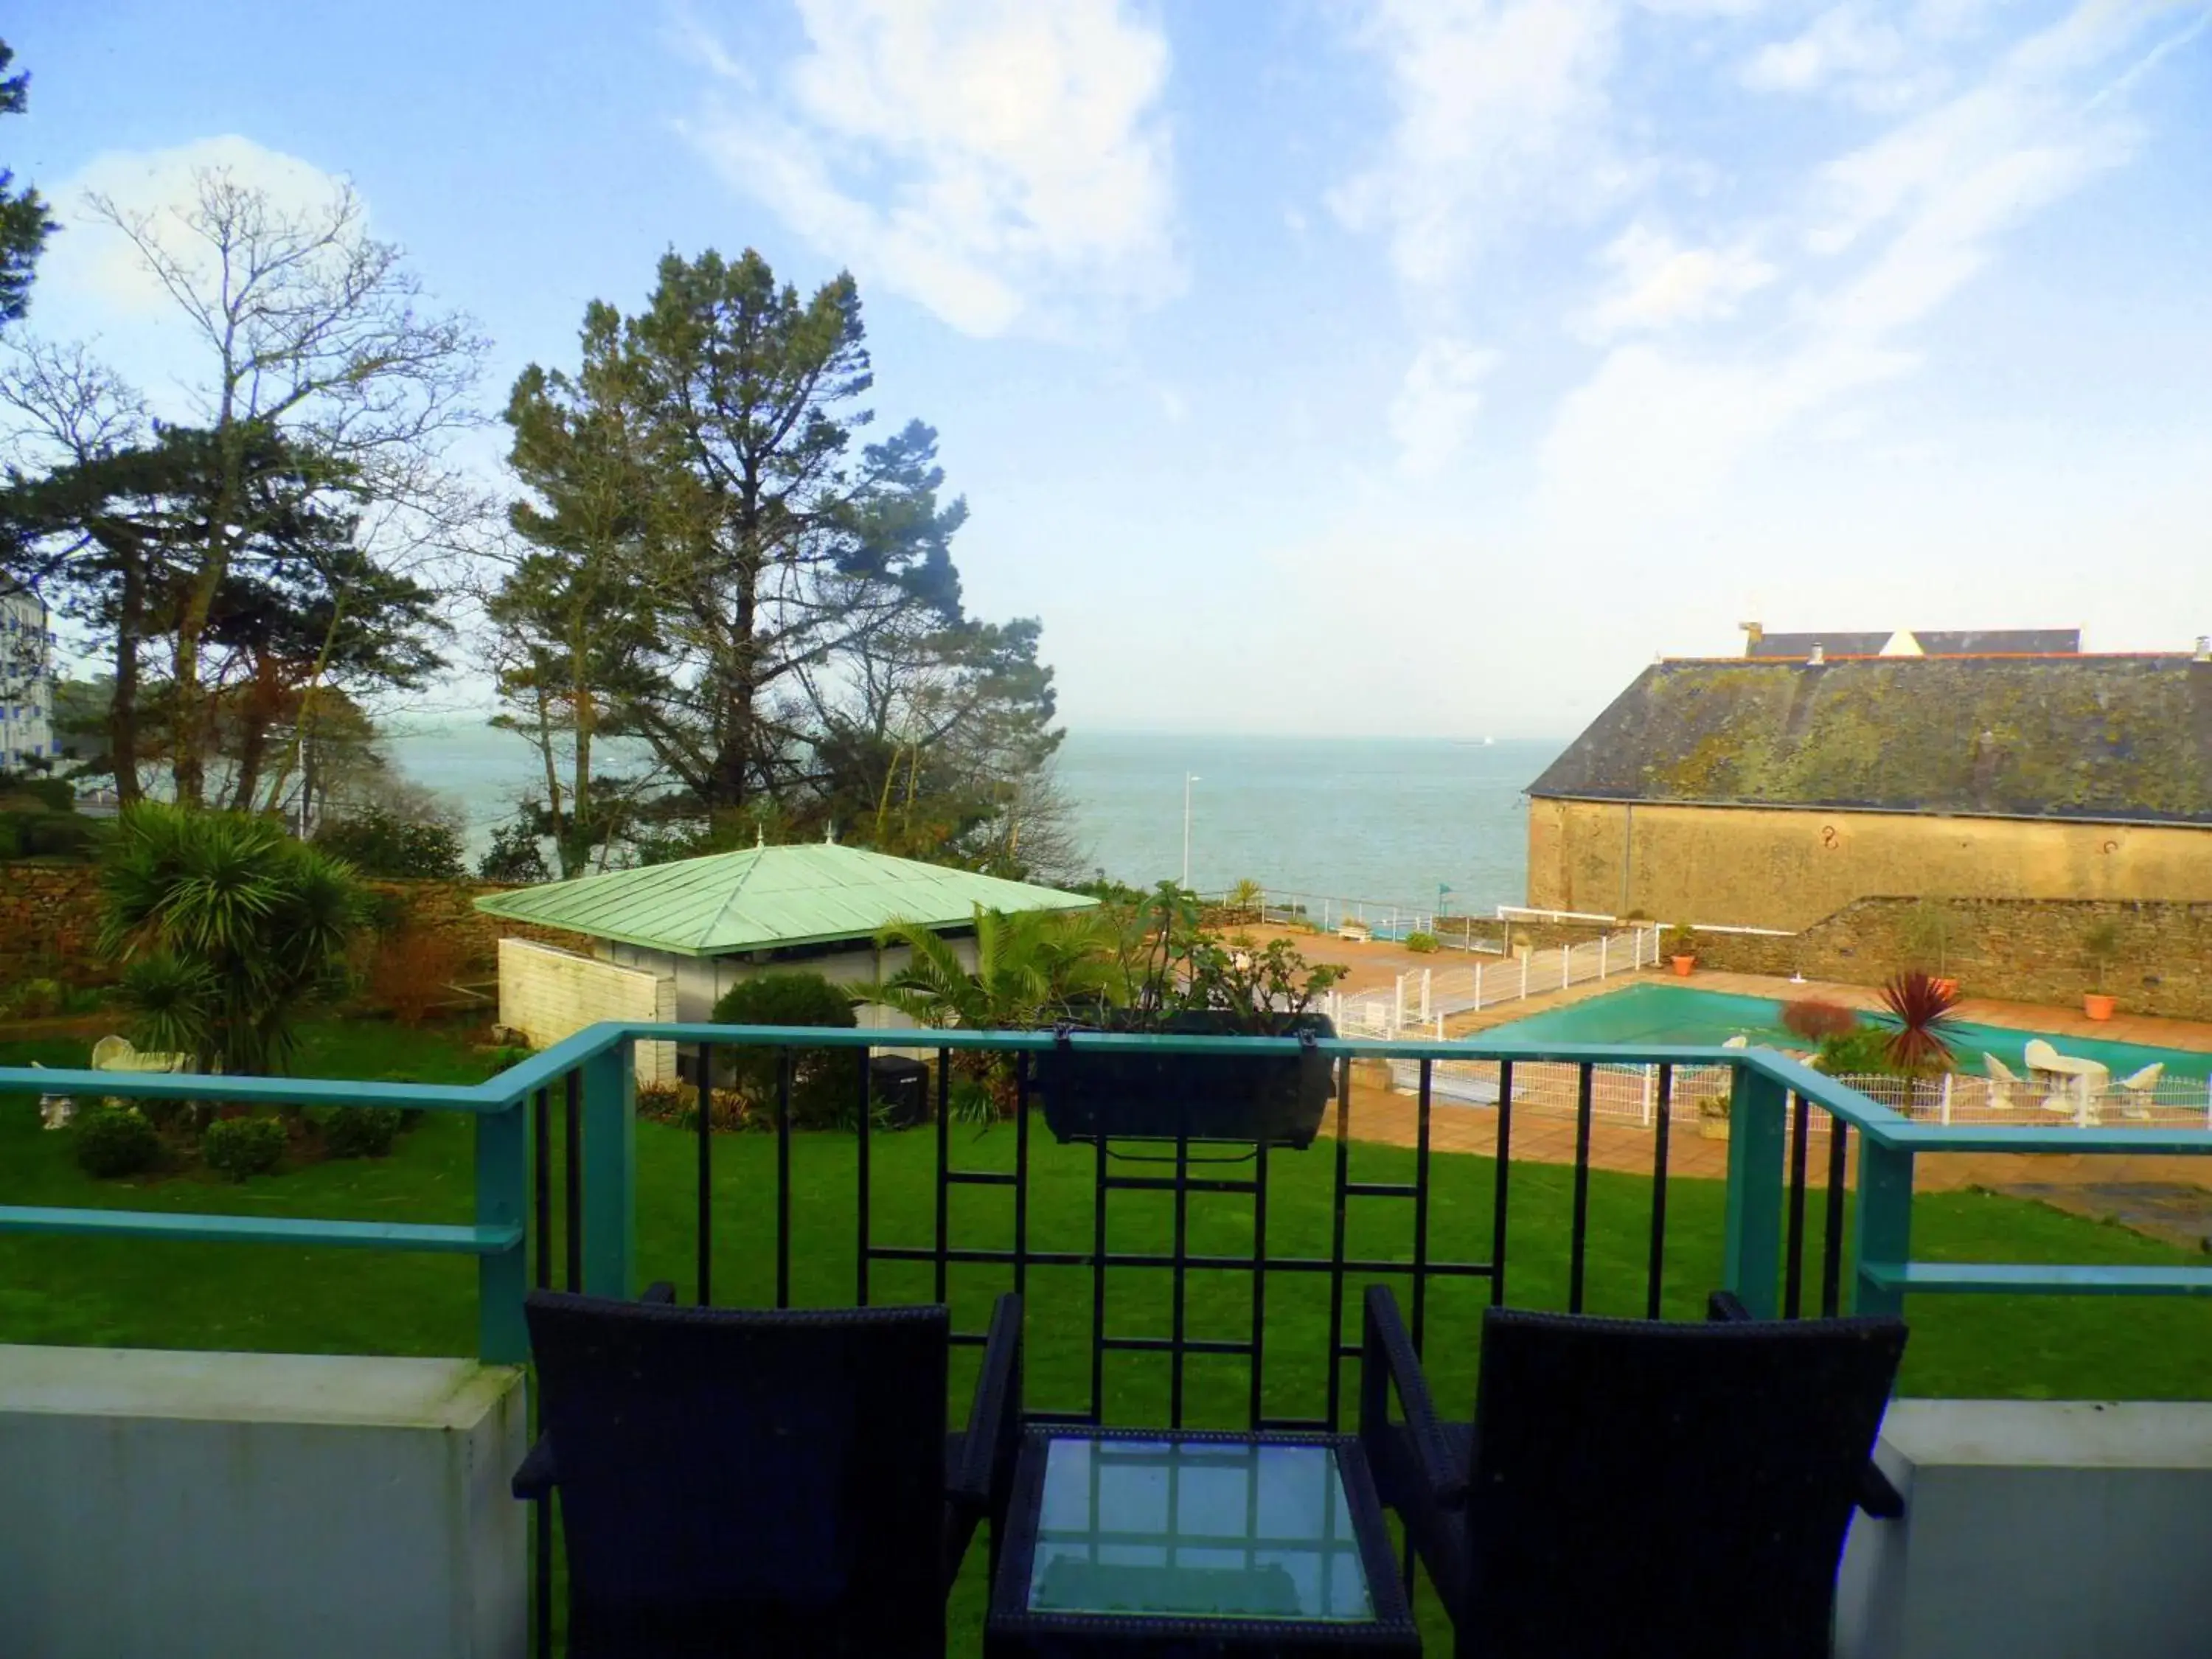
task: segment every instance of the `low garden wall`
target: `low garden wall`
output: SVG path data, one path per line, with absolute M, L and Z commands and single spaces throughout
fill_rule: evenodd
M 1906 967 L 1921 966 L 1959 980 L 1965 994 L 2057 1006 L 2073 1005 L 2097 985 L 2098 968 L 2087 945 L 2097 929 L 2110 927 L 2113 946 L 2102 980 L 2124 1012 L 2212 1020 L 2212 903 L 2039 899 L 1869 897 L 1859 899 L 1795 935 L 1698 934 L 1698 956 L 1703 968 L 1871 985 Z
M 0 987 L 25 978 L 51 978 L 75 987 L 102 983 L 113 976 L 97 952 L 100 872 L 94 866 L 16 861 L 0 863 Z M 504 936 L 574 946 L 577 937 L 488 915 L 472 908 L 477 896 L 507 889 L 497 884 L 467 882 L 374 879 L 367 885 L 399 907 L 403 927 L 437 939 L 464 968 L 490 974 L 496 962 L 498 942 Z

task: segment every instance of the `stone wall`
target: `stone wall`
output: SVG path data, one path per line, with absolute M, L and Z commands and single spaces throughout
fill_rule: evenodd
M 0 862 L 0 985 L 30 977 L 51 977 L 79 986 L 102 983 L 113 976 L 95 950 L 99 923 L 99 871 L 88 866 Z M 501 937 L 518 937 L 573 947 L 587 943 L 578 937 L 485 915 L 471 907 L 476 896 L 503 888 L 472 883 L 372 880 L 370 890 L 399 902 L 407 924 L 450 940 L 465 969 L 489 975 L 494 970 Z
M 1646 915 L 1675 922 L 1806 929 L 1863 896 L 1919 892 L 1964 898 L 2212 902 L 2212 829 L 1889 813 L 1602 803 L 1537 799 L 1529 802 L 1528 905 L 1542 908 Z
M 2122 1012 L 2212 1020 L 2212 902 L 2136 902 L 2091 900 L 1956 899 L 1929 901 L 1883 896 L 1860 899 L 1796 934 L 1782 937 L 1704 933 L 1697 952 L 1702 968 L 1874 985 L 1905 967 L 1919 966 L 1957 978 L 1965 994 L 2057 1006 L 2072 1006 L 2097 985 L 2098 968 L 2083 945 L 2091 929 L 2108 921 L 2118 934 L 2118 949 L 2103 978 Z

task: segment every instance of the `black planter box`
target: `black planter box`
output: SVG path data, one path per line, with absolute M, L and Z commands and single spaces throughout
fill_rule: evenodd
M 1083 1051 L 1060 1042 L 1037 1058 L 1047 1126 L 1060 1143 L 1117 1139 L 1189 1139 L 1305 1149 L 1314 1140 L 1334 1092 L 1334 1062 L 1312 1048 L 1249 1055 Z M 1231 1035 L 1224 1022 L 1188 1017 L 1171 1024 L 1168 1035 Z M 1334 1038 L 1334 1024 L 1323 1015 L 1301 1018 L 1297 1030 L 1318 1038 Z

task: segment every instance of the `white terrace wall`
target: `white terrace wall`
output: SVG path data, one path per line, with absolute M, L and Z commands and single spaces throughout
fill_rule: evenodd
M 600 1021 L 669 1021 L 678 1018 L 678 993 L 675 975 L 618 965 L 519 939 L 503 938 L 499 944 L 500 1023 L 522 1032 L 534 1047 L 543 1048 Z M 642 1042 L 635 1045 L 635 1071 L 639 1082 L 672 1081 L 677 1078 L 673 1044 Z
M 522 1370 L 441 1359 L 0 1346 L 0 1654 L 9 1659 L 524 1659 L 527 1623 L 526 1507 L 509 1496 L 509 1480 L 528 1446 Z

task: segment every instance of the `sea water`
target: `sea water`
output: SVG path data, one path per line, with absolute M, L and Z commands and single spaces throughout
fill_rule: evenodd
M 1055 766 L 1085 871 L 1141 886 L 1184 874 L 1186 776 L 1188 783 L 1188 880 L 1201 890 L 1220 890 L 1249 878 L 1276 893 L 1304 893 L 1431 910 L 1441 896 L 1453 914 L 1478 913 L 1523 898 L 1526 861 L 1526 787 L 1560 751 L 1561 743 L 1406 738 L 1190 736 L 1070 732 Z M 524 740 L 466 716 L 394 722 L 387 749 L 403 775 L 445 795 L 464 816 L 472 857 L 524 796 L 544 794 L 542 766 Z

